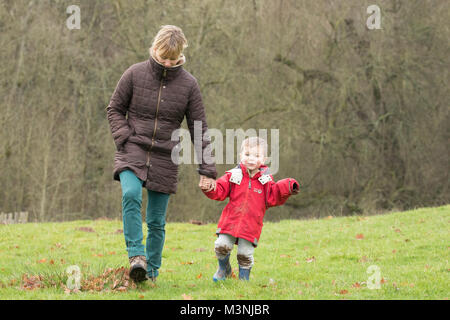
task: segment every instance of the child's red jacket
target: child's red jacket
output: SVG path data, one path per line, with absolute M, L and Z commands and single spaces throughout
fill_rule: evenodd
M 217 234 L 228 234 L 237 238 L 242 238 L 248 240 L 256 247 L 258 243 L 262 229 L 265 212 L 267 208 L 284 204 L 290 195 L 298 193 L 299 189 L 299 184 L 294 178 L 286 178 L 279 181 L 275 182 L 272 175 L 268 173 L 268 167 L 264 165 L 260 167 L 260 170 L 251 179 L 246 168 L 241 162 L 237 167 L 226 172 L 223 176 L 216 180 L 216 189 L 209 192 L 203 191 L 208 198 L 215 200 L 222 201 L 229 197 L 230 200 L 223 210 L 218 225 Z

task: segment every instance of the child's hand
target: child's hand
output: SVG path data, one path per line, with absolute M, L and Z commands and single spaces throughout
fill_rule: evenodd
M 207 180 L 204 180 L 201 184 L 200 186 L 203 191 L 208 192 L 209 192 L 216 189 L 216 184 L 215 180 L 211 179 Z
M 199 186 L 203 191 L 208 192 L 216 189 L 216 183 L 214 179 L 209 178 L 205 176 L 201 176 L 200 179 Z
M 215 191 L 216 189 L 216 181 L 214 180 L 212 180 L 210 184 L 210 188 L 207 190 L 205 191 L 207 192 L 211 191 Z

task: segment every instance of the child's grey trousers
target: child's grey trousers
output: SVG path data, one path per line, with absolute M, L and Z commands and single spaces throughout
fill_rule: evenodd
M 249 269 L 253 266 L 254 260 L 253 258 L 254 248 L 253 244 L 249 241 L 238 237 L 237 261 L 240 267 L 244 269 Z M 216 257 L 221 260 L 225 258 L 229 254 L 230 254 L 236 241 L 236 237 L 226 234 L 220 234 L 215 242 L 215 247 Z

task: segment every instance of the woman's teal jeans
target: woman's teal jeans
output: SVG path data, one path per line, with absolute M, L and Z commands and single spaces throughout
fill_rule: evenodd
M 143 239 L 141 210 L 142 200 L 142 189 L 143 181 L 136 177 L 136 176 L 131 170 L 126 170 L 120 173 L 120 179 L 122 190 L 122 205 L 123 227 L 126 246 L 128 253 L 128 257 L 141 255 L 146 256 L 147 262 L 147 276 L 156 278 L 158 275 L 158 271 L 161 265 L 162 253 L 165 237 L 165 230 L 166 212 L 169 198 L 169 194 L 153 191 L 147 189 L 148 199 L 146 213 L 146 221 L 148 229 L 148 233 L 145 248 L 142 243 Z

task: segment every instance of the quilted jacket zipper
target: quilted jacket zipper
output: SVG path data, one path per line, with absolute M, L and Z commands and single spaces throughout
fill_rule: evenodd
M 241 233 L 240 232 L 240 228 L 242 220 L 246 210 L 245 210 L 247 206 L 248 193 L 251 187 L 251 182 L 249 179 L 249 188 L 246 188 L 245 201 L 244 199 L 242 210 L 243 208 L 242 213 L 244 213 L 240 215 L 239 223 L 237 229 L 237 234 Z
M 147 153 L 147 162 L 146 164 L 148 168 L 150 165 L 150 152 L 153 146 L 154 142 L 154 138 L 156 133 L 157 125 L 157 118 L 159 109 L 161 94 L 163 83 L 163 78 L 167 77 L 166 76 L 166 70 L 165 68 L 163 72 L 163 76 L 161 79 L 159 91 L 158 96 L 157 106 L 155 116 L 155 124 L 153 133 L 152 138 L 151 145 Z
M 248 188 L 246 188 L 246 192 L 245 199 L 243 205 L 243 209 L 246 208 L 248 200 L 248 194 L 250 189 L 251 191 L 251 179 L 252 179 L 249 174 L 249 179 Z M 239 220 L 238 228 L 237 229 L 238 233 L 240 232 L 240 228 L 242 220 L 244 215 L 246 211 L 246 210 L 241 211 L 244 213 L 244 214 L 242 214 Z

